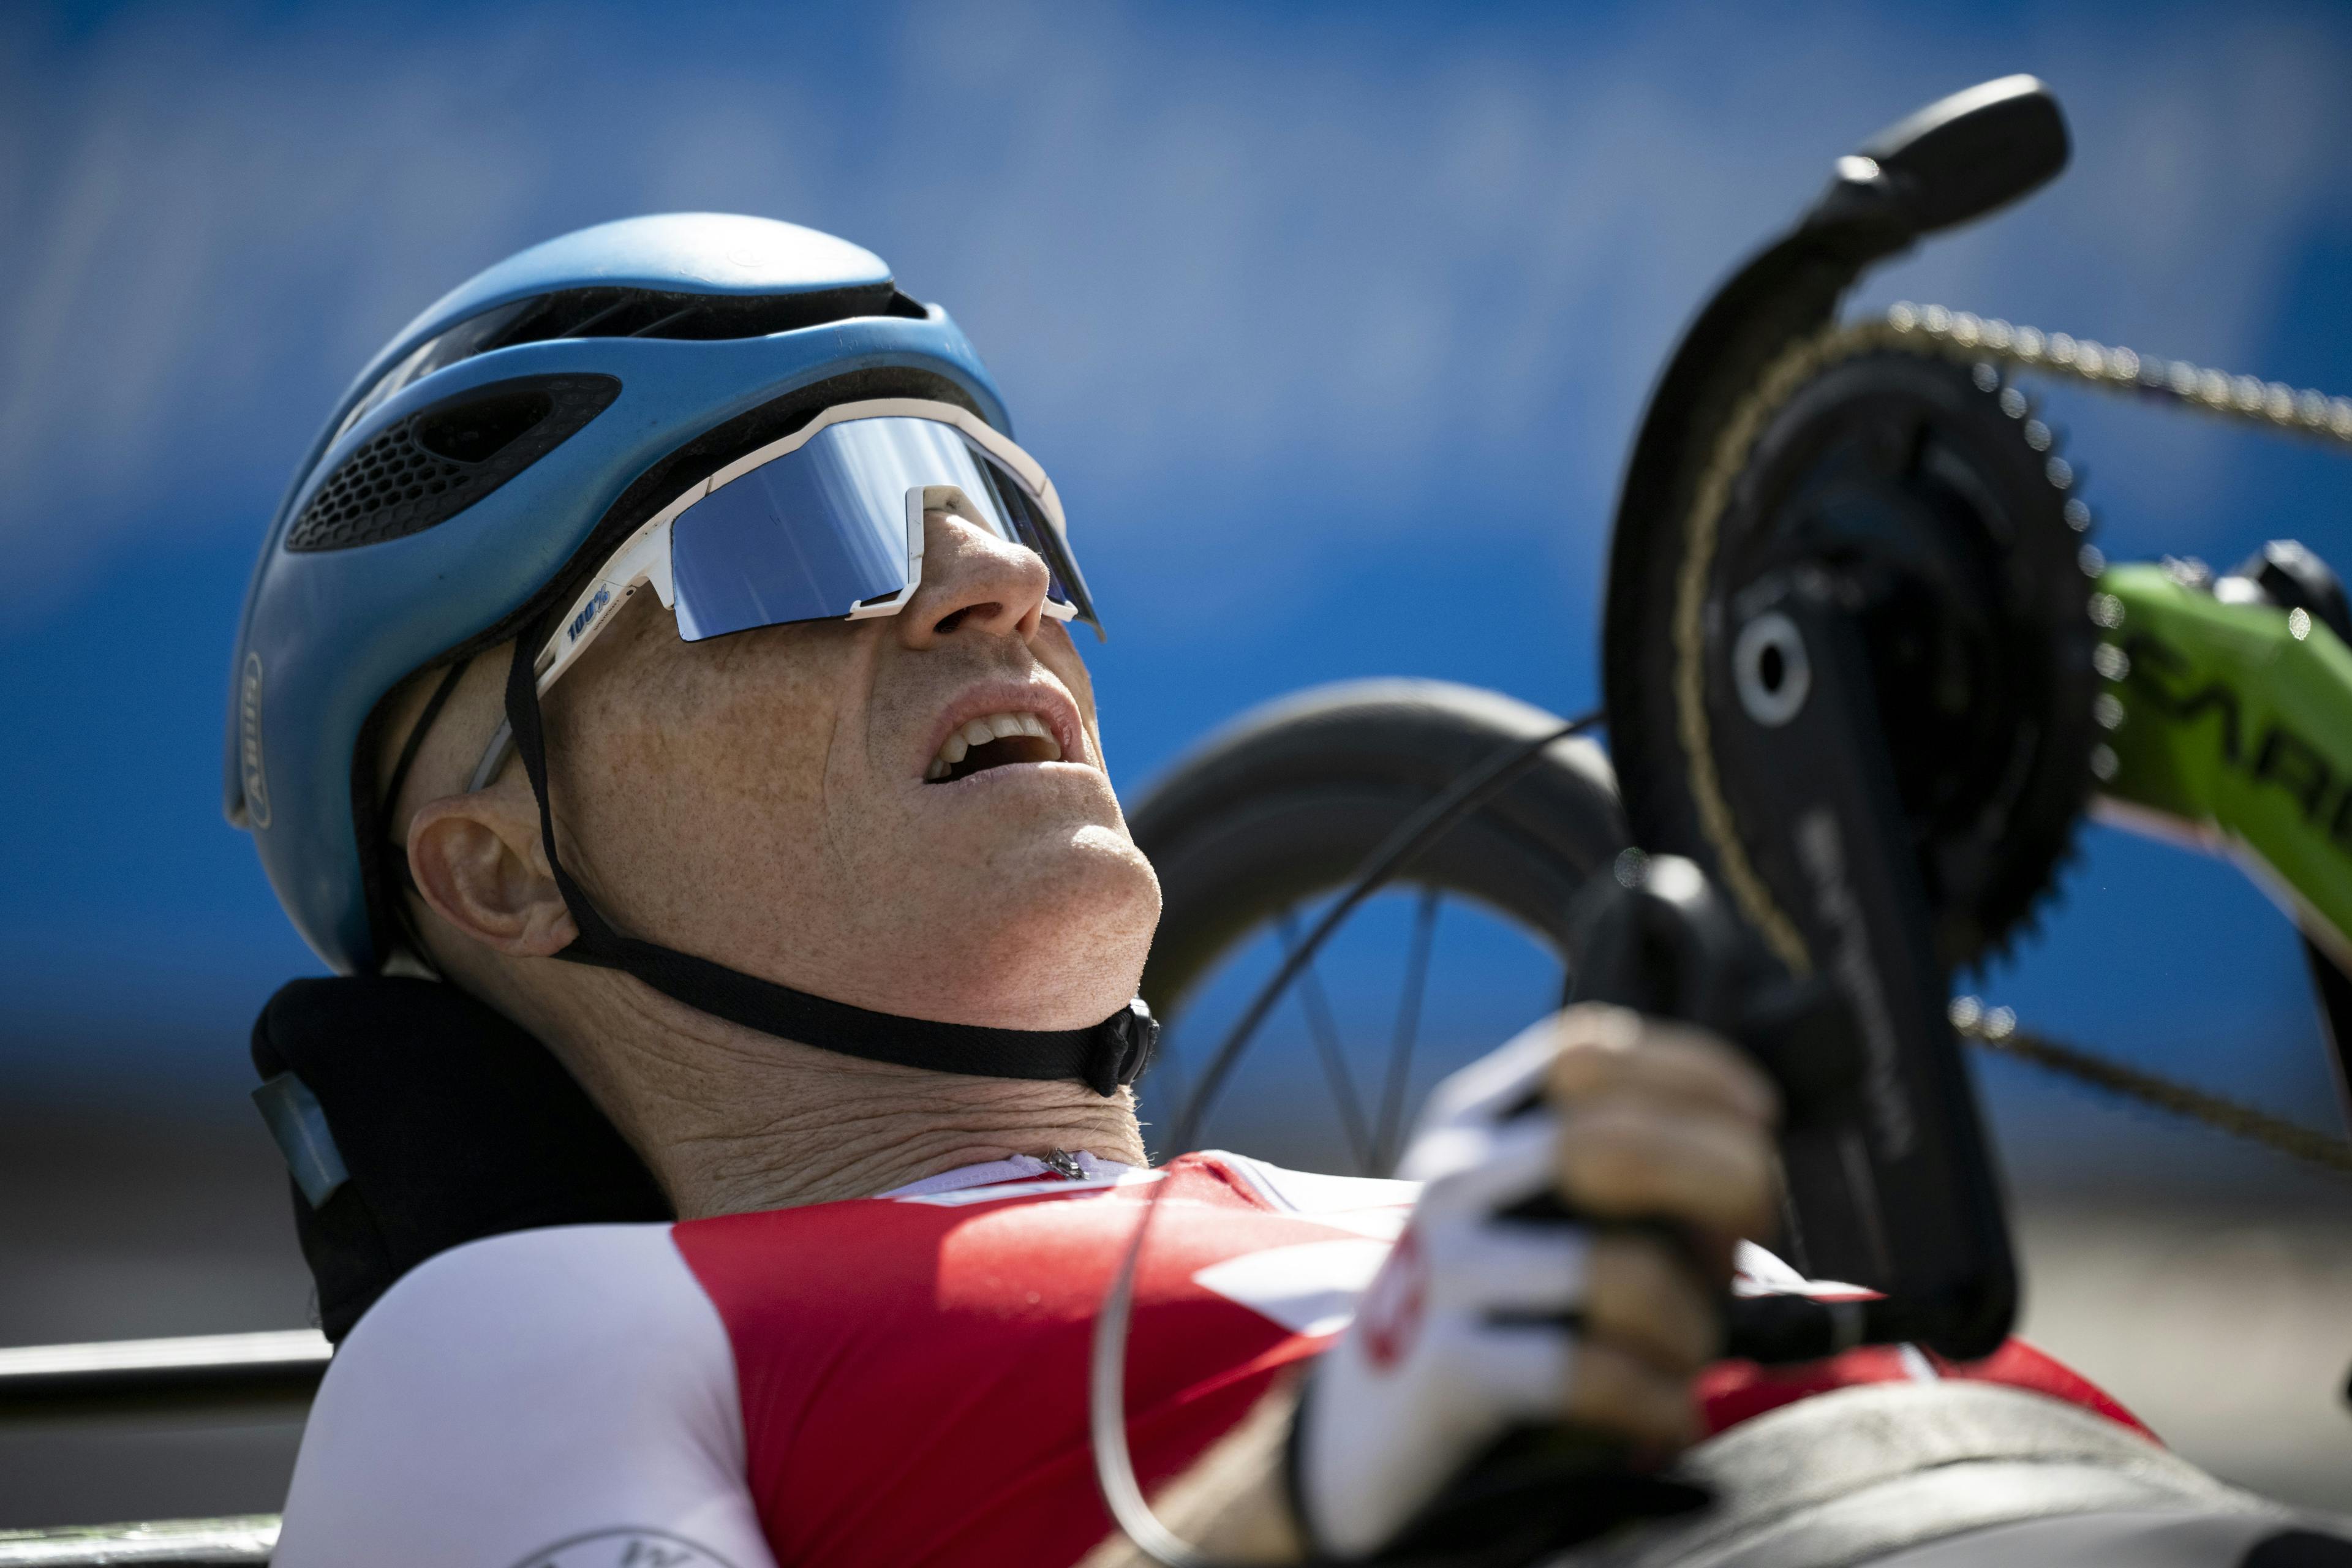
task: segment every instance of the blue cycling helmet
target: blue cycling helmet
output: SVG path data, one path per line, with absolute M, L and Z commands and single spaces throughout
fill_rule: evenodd
M 307 942 L 338 972 L 373 972 L 399 942 L 378 856 L 362 850 L 382 837 L 365 746 L 381 700 L 420 668 L 509 637 L 561 594 L 571 574 L 693 479 L 826 405 L 865 396 L 913 395 L 960 405 L 1009 436 L 1009 422 L 990 374 L 945 310 L 909 300 L 879 258 L 846 241 L 784 222 L 722 214 L 677 214 L 624 219 L 560 237 L 497 264 L 446 296 L 404 328 L 360 375 L 334 410 L 276 513 L 252 580 L 236 647 L 225 773 L 226 814 L 251 833 L 274 889 Z
M 434 304 L 381 352 L 341 400 L 276 513 L 252 580 L 235 652 L 225 772 L 226 813 L 252 834 L 271 883 L 305 940 L 340 973 L 374 972 L 401 945 L 383 848 L 392 847 L 370 768 L 383 700 L 419 669 L 461 661 L 547 622 L 612 552 L 696 486 L 842 407 L 940 406 L 1009 439 L 1010 423 L 992 378 L 945 311 L 904 296 L 879 258 L 845 241 L 784 222 L 688 213 L 625 219 L 558 237 L 497 264 Z M 618 969 L 688 1005 L 740 1024 L 846 1054 L 956 1072 L 1033 1079 L 1076 1078 L 1108 1096 L 1148 1064 L 1157 1030 L 1139 1001 L 1087 1030 L 1013 1031 L 880 1015 L 748 975 L 611 929 L 557 858 L 532 663 L 520 651 L 509 668 L 507 710 L 540 806 L 550 865 L 583 933 L 560 957 Z

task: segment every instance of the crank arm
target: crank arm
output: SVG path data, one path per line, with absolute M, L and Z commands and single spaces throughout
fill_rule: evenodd
M 2008 1334 L 2016 1309 L 2016 1274 L 2000 1192 L 1969 1079 L 1948 1015 L 1949 978 L 1936 957 L 1928 910 L 1874 698 L 1871 666 L 1859 628 L 1834 599 L 1835 582 L 1821 573 L 1797 572 L 1780 579 L 1785 591 L 1731 630 L 1739 703 L 1724 705 L 1731 732 L 1719 736 L 1723 762 L 1768 784 L 1765 819 L 1742 823 L 1755 874 L 1771 887 L 1794 930 L 1768 935 L 1791 967 L 1818 973 L 1844 997 L 1860 1049 L 1859 1083 L 1844 1115 L 1793 1121 L 1783 1131 L 1782 1152 L 1799 1258 L 1809 1276 L 1861 1284 L 1889 1298 L 1873 1310 L 1874 1333 L 1916 1341 L 1958 1360 L 1990 1354 Z

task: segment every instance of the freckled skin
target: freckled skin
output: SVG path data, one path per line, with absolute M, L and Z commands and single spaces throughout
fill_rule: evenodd
M 769 628 L 694 645 L 678 642 L 671 616 L 642 593 L 551 695 L 554 794 L 570 833 L 564 855 L 615 923 L 691 952 L 877 1010 L 1014 1027 L 1073 1027 L 1097 1022 L 1132 996 L 1157 911 L 1157 883 L 1131 842 L 1098 760 L 1090 680 L 1067 632 L 996 577 L 1025 569 L 966 524 L 933 518 L 919 597 L 897 617 Z M 923 784 L 938 715 L 966 689 L 994 679 L 1047 683 L 1075 703 L 1087 729 L 1090 759 L 1011 770 L 973 788 Z
M 650 592 L 640 592 L 548 696 L 551 795 L 563 860 L 617 928 L 748 973 L 880 1012 L 996 1026 L 1063 1029 L 1097 1023 L 1133 996 L 1159 913 L 1157 880 L 1129 837 L 1102 765 L 1090 679 L 1063 625 L 1041 615 L 1047 573 L 1035 555 L 937 512 L 928 517 L 923 585 L 897 616 L 775 627 L 688 645 Z M 518 760 L 480 793 L 463 788 L 500 714 L 509 648 L 479 658 L 429 734 L 399 804 L 421 898 L 412 901 L 436 965 L 547 1040 L 628 1135 L 685 1213 L 714 1213 L 868 1193 L 971 1161 L 1062 1148 L 1140 1161 L 1130 1095 L 1102 1099 L 1081 1085 L 971 1078 L 863 1062 L 735 1027 L 673 1003 L 624 975 L 553 960 L 576 932 L 547 871 L 531 793 Z M 1066 760 L 1000 768 L 952 784 L 923 783 L 951 703 L 1006 681 L 1069 715 Z M 404 736 L 431 683 L 418 679 L 400 697 L 388 733 Z

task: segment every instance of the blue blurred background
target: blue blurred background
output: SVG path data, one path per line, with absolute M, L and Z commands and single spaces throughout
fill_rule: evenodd
M 25 1091 L 171 1096 L 241 1079 L 236 1038 L 276 983 L 315 968 L 216 804 L 227 642 L 258 535 L 299 452 L 355 368 L 412 313 L 477 268 L 554 232 L 638 211 L 714 207 L 791 217 L 877 248 L 915 294 L 948 303 L 997 369 L 1028 443 L 1057 474 L 1116 636 L 1095 658 L 1116 775 L 1130 794 L 1191 741 L 1247 704 L 1313 681 L 1365 674 L 1444 675 L 1575 711 L 1596 692 L 1597 587 L 1617 472 L 1650 377 L 1706 287 L 1819 185 L 1830 157 L 1912 106 L 1969 81 L 2021 68 L 2043 74 L 2069 107 L 2078 151 L 2068 175 L 2020 208 L 1882 274 L 1870 299 L 1921 298 L 2331 391 L 2352 386 L 2352 16 L 2322 7 L 1912 8 L 1902 20 L 1823 4 L 1734 8 L 940 5 L 845 7 L 12 7 L 0 37 L 0 731 L 12 738 L 0 782 L 0 1074 Z M 2049 931 L 1990 987 L 2037 1022 L 2118 1044 L 2141 1059 L 2325 1114 L 2327 1083 L 2288 931 L 2231 869 L 2095 830 Z M 2110 555 L 2195 552 L 2224 564 L 2276 532 L 2352 556 L 2345 458 L 2255 435 L 2059 396 Z
M 2336 393 L 2352 390 L 2352 12 L 2312 4 L 1549 5 L 911 3 L 851 5 L 13 5 L 0 13 L 0 1118 L 16 1133 L 5 1220 L 56 1288 L 11 1284 L 0 1339 L 299 1322 L 300 1300 L 189 1289 L 160 1305 L 142 1273 L 73 1273 L 99 1199 L 165 1213 L 173 1165 L 152 1176 L 44 1177 L 137 1127 L 139 1151 L 236 1148 L 234 1190 L 280 1201 L 246 1121 L 243 1034 L 275 984 L 316 969 L 217 804 L 228 640 L 258 537 L 296 459 L 359 364 L 413 313 L 476 268 L 553 233 L 635 212 L 706 207 L 788 217 L 876 248 L 914 295 L 947 303 L 996 369 L 1028 446 L 1056 475 L 1114 637 L 1094 656 L 1114 774 L 1130 796 L 1189 743 L 1249 704 L 1311 682 L 1370 674 L 1443 675 L 1573 712 L 1595 700 L 1598 588 L 1616 478 L 1651 377 L 1706 289 L 1820 186 L 1832 157 L 1918 104 L 1983 78 L 2030 69 L 2062 95 L 2076 136 L 2071 171 L 2025 205 L 1880 274 L 1864 303 L 1921 299 Z M 1981 987 L 2037 1025 L 2334 1128 L 2335 1100 L 2290 929 L 2233 868 L 2094 828 L 2042 932 Z M 2352 465 L 2315 447 L 2052 394 L 2111 557 L 2193 552 L 2223 566 L 2277 534 L 2352 563 Z M 2029 1192 L 2196 1194 L 2279 1206 L 2313 1195 L 2261 1158 L 1997 1069 L 1986 1076 L 2011 1168 Z M 1472 935 L 1460 949 L 1465 1002 L 1433 1061 L 1493 1043 L 1525 1011 L 1501 937 Z M 270 1280 L 297 1279 L 283 1230 L 215 1238 L 194 1209 L 162 1240 L 186 1254 L 246 1246 Z M 1367 946 L 1326 972 L 1340 994 L 1394 984 Z M 1268 1086 L 1307 1069 L 1295 1018 L 1268 1038 Z

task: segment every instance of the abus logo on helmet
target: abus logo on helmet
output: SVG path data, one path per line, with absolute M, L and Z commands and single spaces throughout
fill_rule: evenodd
M 576 642 L 602 608 L 610 602 L 610 589 L 601 586 L 596 594 L 573 619 L 568 628 L 568 640 Z
M 263 668 L 257 653 L 249 651 L 244 665 L 239 684 L 240 760 L 242 786 L 248 822 L 255 829 L 266 829 L 270 826 L 271 811 L 264 764 L 260 731 Z

